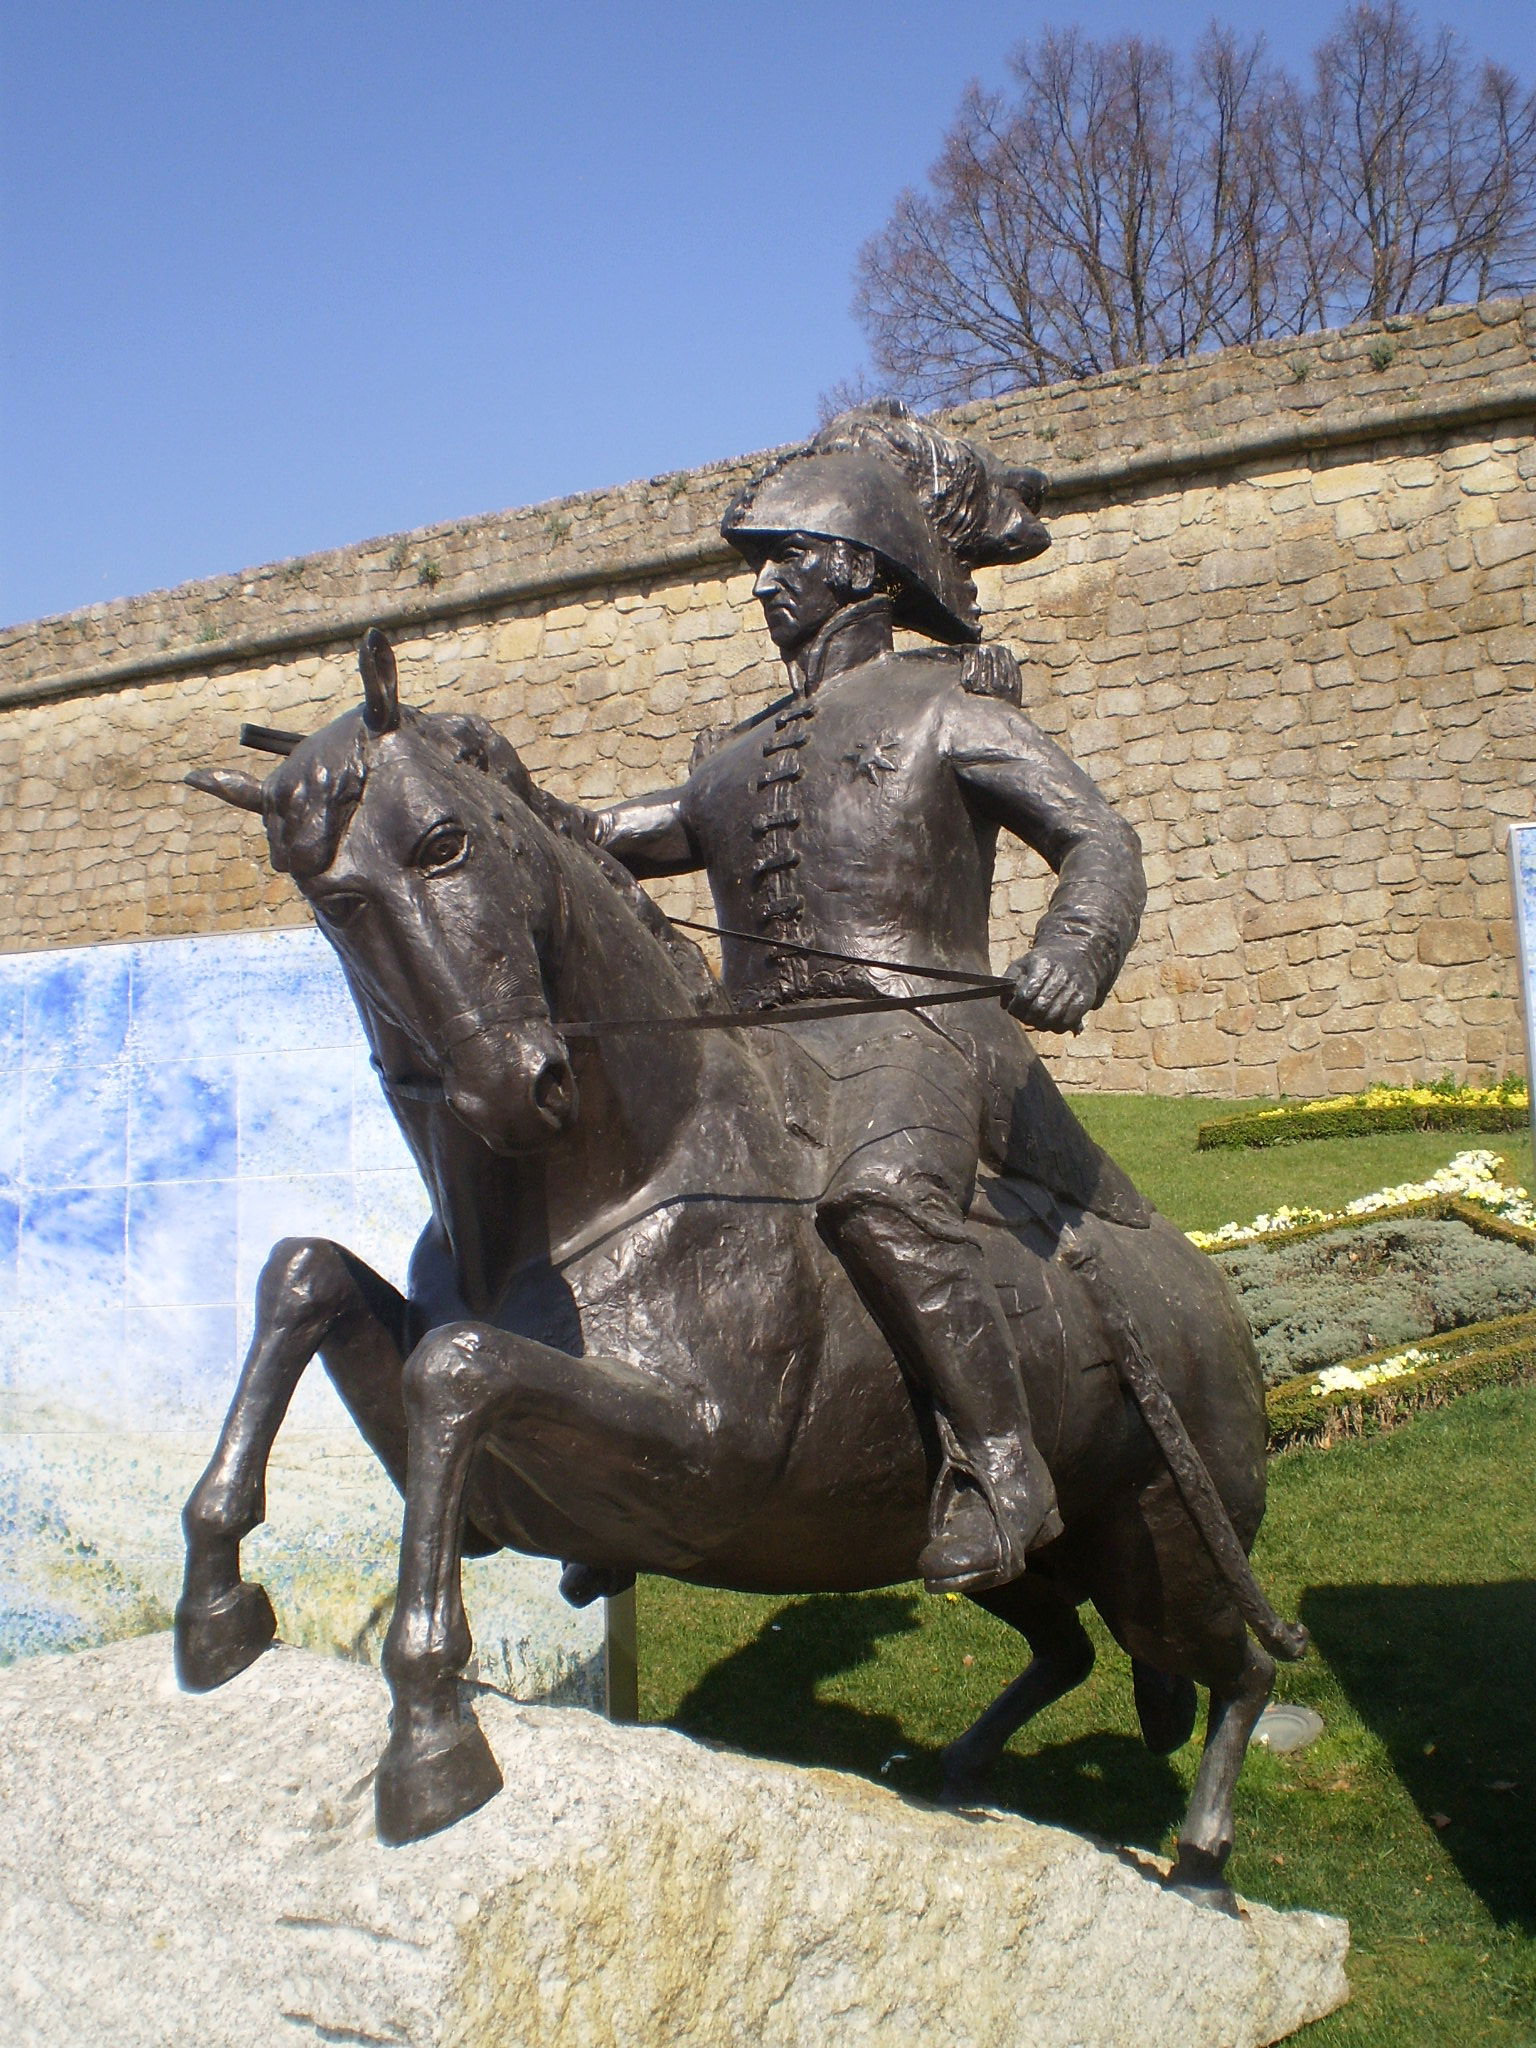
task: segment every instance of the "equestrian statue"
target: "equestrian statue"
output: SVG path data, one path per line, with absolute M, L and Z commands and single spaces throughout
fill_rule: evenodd
M 1134 939 L 1146 895 L 1136 834 L 1024 711 L 1018 663 L 982 638 L 973 569 L 1039 555 L 1045 479 L 888 403 L 848 411 L 734 497 L 721 531 L 747 562 L 787 684 L 740 725 L 700 736 L 685 783 L 593 813 L 536 787 L 510 744 L 481 718 L 403 707 L 385 636 L 363 640 L 364 703 L 311 737 L 257 733 L 283 760 L 266 779 L 210 768 L 187 781 L 264 818 L 273 867 L 290 874 L 340 958 L 385 1092 L 432 1199 L 403 1294 L 335 1242 L 285 1239 L 261 1273 L 253 1341 L 214 1458 L 185 1506 L 186 1578 L 175 1630 L 182 1684 L 207 1690 L 249 1665 L 276 1633 L 266 1592 L 240 1577 L 240 1540 L 263 1520 L 265 1462 L 299 1377 L 315 1355 L 406 1501 L 397 1598 L 382 1657 L 394 1707 L 374 1789 L 380 1838 L 401 1843 L 450 1825 L 503 1784 L 460 1682 L 472 1649 L 460 1592 L 460 1559 L 507 1547 L 564 1561 L 562 1588 L 576 1604 L 625 1589 L 639 1570 L 749 1592 L 849 1591 L 911 1580 L 965 1595 L 1021 1631 L 1033 1654 L 1025 1673 L 945 1753 L 945 1797 L 966 1803 L 1014 1730 L 1087 1676 L 1094 1654 L 1077 1609 L 1091 1600 L 1131 1659 L 1142 1733 L 1162 1753 L 1189 1739 L 1199 1683 L 1211 1694 L 1205 1749 L 1169 1883 L 1228 1910 L 1233 1787 L 1276 1669 L 1306 1638 L 1272 1612 L 1246 1560 L 1264 1509 L 1265 1419 L 1253 1342 L 1218 1268 L 1157 1214 L 1076 1122 L 1020 1026 L 1066 1033 L 1107 998 Z M 1023 839 L 1057 876 L 1028 952 L 999 976 L 988 959 L 989 900 L 999 829 Z M 698 869 L 710 880 L 723 972 L 644 893 L 643 879 Z

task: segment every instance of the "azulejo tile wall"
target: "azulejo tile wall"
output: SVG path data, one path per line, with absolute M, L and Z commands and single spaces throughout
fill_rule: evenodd
M 302 930 L 162 941 L 0 957 L 0 1052 L 7 1078 L 0 1100 L 0 1385 L 121 1426 L 159 1428 L 214 1421 L 226 1405 L 249 1328 L 256 1277 L 274 1241 L 289 1234 L 334 1236 L 402 1285 L 410 1248 L 428 1215 L 424 1191 L 375 1081 L 339 969 L 317 932 Z M 302 1388 L 296 1419 L 312 1425 L 340 1418 L 319 1373 Z
M 430 1212 L 420 1179 L 381 1095 L 339 967 L 318 932 L 300 928 L 0 956 L 0 1659 L 166 1624 L 179 1566 L 178 1508 L 211 1449 L 250 1333 L 256 1280 L 273 1243 L 284 1236 L 330 1236 L 403 1287 L 411 1248 Z M 251 1548 L 269 1575 L 285 1636 L 358 1654 L 375 1650 L 388 1609 L 400 1506 L 316 1364 L 305 1376 L 286 1425 L 269 1495 L 270 1524 Z M 475 1568 L 470 1596 L 482 1676 L 530 1696 L 592 1696 L 601 1681 L 601 1618 L 569 1616 L 555 1597 L 550 1564 L 507 1557 Z

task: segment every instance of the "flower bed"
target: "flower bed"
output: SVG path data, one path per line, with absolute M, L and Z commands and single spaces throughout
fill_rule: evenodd
M 1470 1326 L 1395 1354 L 1367 1357 L 1296 1378 L 1271 1390 L 1266 1398 L 1271 1448 L 1324 1447 L 1346 1439 L 1382 1433 L 1419 1410 L 1441 1406 L 1455 1397 L 1488 1387 L 1536 1381 L 1536 1316 L 1531 1314 Z
M 1291 1233 L 1275 1241 L 1212 1251 L 1232 1283 L 1257 1344 L 1265 1383 L 1272 1386 L 1299 1374 L 1341 1369 L 1341 1361 L 1403 1348 L 1462 1327 L 1536 1312 L 1536 1234 L 1487 1229 L 1482 1213 L 1446 1203 L 1439 1212 L 1354 1218 L 1342 1226 Z
M 1386 1346 L 1303 1373 L 1272 1388 L 1266 1395 L 1272 1449 L 1325 1444 L 1390 1428 L 1408 1415 L 1480 1388 L 1536 1380 L 1536 1312 L 1490 1319 L 1403 1346 Z M 1457 1218 L 1480 1233 L 1536 1250 L 1536 1205 L 1523 1187 L 1509 1187 L 1497 1177 L 1504 1161 L 1489 1150 L 1463 1152 L 1425 1182 L 1404 1184 L 1365 1195 L 1332 1212 L 1290 1205 L 1245 1224 L 1229 1223 L 1214 1232 L 1188 1231 L 1190 1240 L 1208 1252 L 1246 1245 L 1298 1243 L 1367 1219 Z
M 1201 1125 L 1196 1134 L 1196 1149 L 1264 1147 L 1307 1140 L 1414 1130 L 1456 1130 L 1492 1132 L 1527 1128 L 1531 1117 L 1526 1082 L 1513 1078 L 1488 1088 L 1469 1088 L 1443 1083 L 1401 1088 L 1375 1087 L 1361 1093 L 1248 1112 Z

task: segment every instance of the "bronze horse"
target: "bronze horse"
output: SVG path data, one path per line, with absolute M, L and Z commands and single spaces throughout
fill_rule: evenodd
M 618 867 L 581 840 L 565 807 L 535 788 L 512 748 L 483 721 L 401 708 L 389 645 L 375 632 L 364 644 L 365 704 L 300 744 L 266 781 L 214 770 L 188 780 L 264 817 L 274 865 L 291 873 L 341 960 L 386 1092 L 430 1192 L 432 1208 L 403 1296 L 343 1247 L 321 1239 L 280 1241 L 261 1275 L 254 1338 L 216 1453 L 184 1510 L 188 1562 L 175 1633 L 182 1684 L 210 1689 L 257 1658 L 276 1630 L 266 1592 L 240 1578 L 240 1540 L 263 1519 L 265 1460 L 300 1375 L 315 1354 L 406 1501 L 397 1602 L 382 1656 L 394 1708 L 375 1787 L 379 1836 L 400 1843 L 448 1825 L 495 1795 L 503 1780 L 458 1682 L 472 1648 L 460 1593 L 460 1559 L 505 1547 L 580 1562 L 589 1590 L 637 1569 L 754 1593 L 854 1590 L 910 1580 L 925 1540 L 933 1438 L 884 1343 L 813 1225 L 821 1159 L 784 1109 L 794 1047 L 785 1030 L 643 1028 L 726 1008 L 701 959 Z M 1067 1209 L 1026 1182 L 983 1182 L 974 1217 L 1016 1321 L 1034 1422 L 1057 1484 L 1066 1533 L 1034 1554 L 1021 1580 L 975 1597 L 1029 1640 L 1029 1667 L 946 1753 L 947 1796 L 964 1802 L 1015 1728 L 1087 1677 L 1094 1656 L 1076 1607 L 1090 1599 L 1132 1659 L 1142 1731 L 1159 1753 L 1188 1739 L 1198 1681 L 1211 1690 L 1207 1741 L 1171 1881 L 1190 1896 L 1225 1904 L 1234 1782 L 1274 1674 L 1114 1367 L 1114 1338 L 1080 1270 L 1087 1258 L 1128 1306 L 1246 1551 L 1263 1517 L 1265 1428 L 1255 1351 L 1220 1272 L 1163 1218 L 1140 1230 Z

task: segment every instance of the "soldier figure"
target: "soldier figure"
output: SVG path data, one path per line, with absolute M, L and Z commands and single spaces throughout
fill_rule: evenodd
M 1050 543 L 1036 515 L 1045 484 L 894 406 L 843 414 L 806 449 L 778 462 L 732 501 L 721 531 L 752 566 L 768 629 L 789 671 L 790 692 L 728 733 L 701 740 L 686 784 L 597 814 L 594 836 L 640 878 L 706 869 L 722 930 L 725 983 L 738 1008 L 757 1011 L 822 998 L 922 994 L 924 977 L 871 962 L 989 973 L 988 923 L 997 829 L 1007 827 L 1048 861 L 1059 880 L 1028 952 L 1007 971 L 1012 992 L 945 1007 L 786 1025 L 827 1078 L 823 1130 L 830 1174 L 817 1203 L 818 1222 L 933 1422 L 939 1463 L 921 1572 L 931 1590 L 980 1591 L 1018 1578 L 1028 1551 L 1061 1533 L 1052 1480 L 1034 1438 L 1010 1329 L 968 1213 L 979 1165 L 1023 1174 L 1061 1200 L 1134 1224 L 1147 1218 L 1137 1193 L 1078 1128 L 1017 1024 L 1068 1032 L 1106 998 L 1136 934 L 1145 894 L 1138 840 L 1087 777 L 1022 714 L 1013 658 L 981 639 L 971 567 L 1030 558 Z M 913 629 L 947 646 L 897 651 L 894 627 Z

